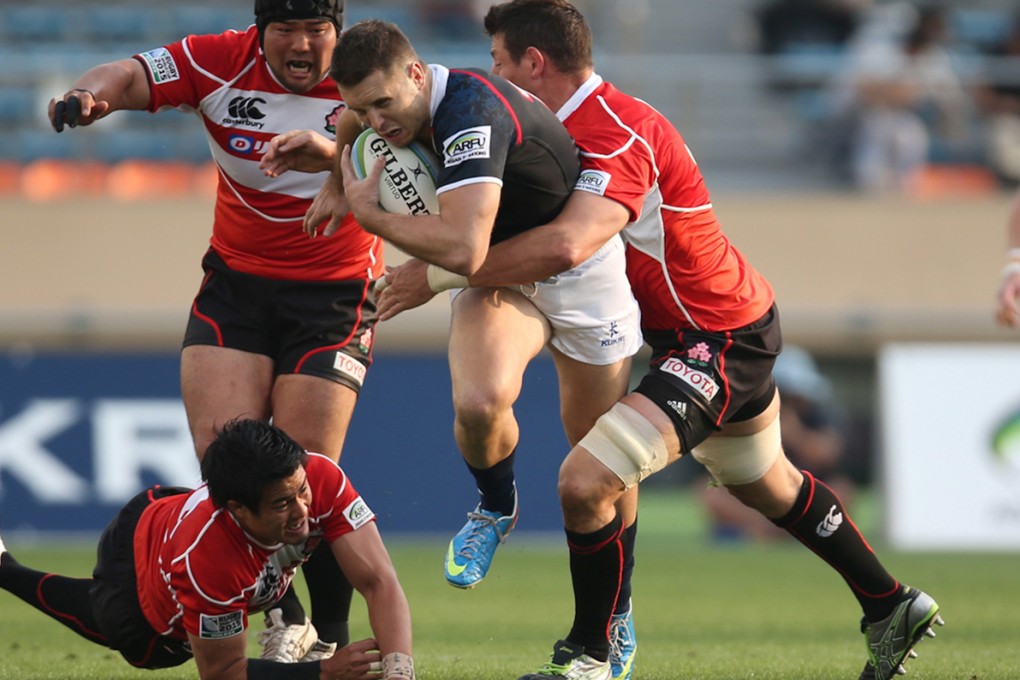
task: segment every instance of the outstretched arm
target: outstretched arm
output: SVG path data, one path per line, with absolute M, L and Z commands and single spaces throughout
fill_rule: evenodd
M 100 118 L 118 110 L 142 110 L 148 106 L 151 91 L 147 75 L 141 63 L 132 58 L 98 65 L 78 77 L 72 87 L 60 97 L 49 100 L 48 116 L 53 127 L 58 133 L 66 126 L 73 127 L 90 125 Z
M 340 163 L 342 150 L 353 143 L 363 129 L 359 119 L 350 109 L 344 109 L 336 123 L 336 139 L 332 162 L 329 168 L 332 172 L 323 185 L 306 213 L 303 223 L 303 229 L 310 238 L 315 238 L 318 233 L 325 237 L 331 236 L 338 228 L 342 219 L 348 214 L 350 207 L 343 187 L 343 171 Z M 319 227 L 324 224 L 320 232 Z
M 413 680 L 412 643 L 411 617 L 407 601 L 375 523 L 369 523 L 342 536 L 332 543 L 332 550 L 345 575 L 351 583 L 366 600 L 370 624 L 382 659 L 383 680 Z

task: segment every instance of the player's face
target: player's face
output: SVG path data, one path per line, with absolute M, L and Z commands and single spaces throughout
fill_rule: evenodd
M 281 22 L 271 22 L 264 28 L 263 47 L 266 60 L 273 74 L 282 85 L 294 93 L 301 94 L 308 92 L 323 80 L 328 74 L 331 56 L 337 41 L 336 29 L 332 22 L 320 19 L 309 19 Z
M 529 74 L 531 70 L 525 66 L 524 60 L 515 63 L 506 47 L 502 34 L 497 34 L 492 37 L 490 53 L 493 61 L 492 72 L 508 80 L 519 87 L 527 90 L 530 83 Z
M 370 127 L 392 144 L 399 147 L 406 146 L 423 134 L 429 123 L 429 104 L 427 96 L 427 79 L 425 67 L 417 62 L 411 62 L 405 66 L 398 66 L 388 71 L 377 70 L 356 85 L 349 87 L 340 87 L 341 94 L 348 108 L 358 115 L 362 123 Z
M 273 483 L 264 489 L 259 511 L 255 513 L 246 508 L 231 508 L 234 515 L 243 529 L 260 542 L 266 545 L 275 545 L 280 543 L 298 544 L 306 540 L 309 534 L 309 512 L 312 496 L 304 467 L 299 467 L 290 477 Z

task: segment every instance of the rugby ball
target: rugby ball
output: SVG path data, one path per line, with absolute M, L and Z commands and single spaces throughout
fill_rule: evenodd
M 423 145 L 413 141 L 408 147 L 398 147 L 390 144 L 373 130 L 369 129 L 361 133 L 351 148 L 351 161 L 358 179 L 364 179 L 373 166 L 377 157 L 385 158 L 385 167 L 380 179 L 380 206 L 388 212 L 411 215 L 438 214 L 439 210 L 436 186 L 438 160 L 435 155 Z

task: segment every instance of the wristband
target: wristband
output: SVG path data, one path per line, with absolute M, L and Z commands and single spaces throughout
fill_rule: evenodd
M 1001 274 L 1002 279 L 1007 279 L 1015 275 L 1020 274 L 1020 261 L 1011 261 L 1003 267 Z
M 411 656 L 397 652 L 393 652 L 385 655 L 382 659 L 383 680 L 415 680 L 415 675 L 413 665 L 413 660 Z
M 469 287 L 468 277 L 451 272 L 435 265 L 430 264 L 427 268 L 426 272 L 429 287 L 433 292 L 438 293 L 455 288 L 464 288 Z

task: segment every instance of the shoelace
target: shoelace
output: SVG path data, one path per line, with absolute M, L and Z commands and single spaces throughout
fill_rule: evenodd
M 626 623 L 626 617 L 615 617 L 614 615 L 610 631 L 610 643 L 611 647 L 621 648 L 626 644 L 630 643 L 631 639 L 629 628 Z
M 458 555 L 473 560 L 473 556 L 482 545 L 484 541 L 484 530 L 490 526 L 496 534 L 501 544 L 505 538 L 499 531 L 497 525 L 498 520 L 481 513 L 472 511 L 467 514 L 469 520 L 480 523 L 480 525 L 473 528 L 471 532 L 465 540 L 462 548 L 458 551 Z

